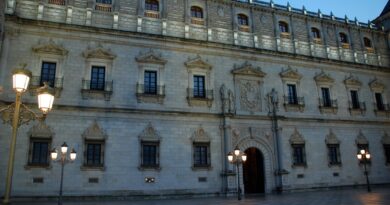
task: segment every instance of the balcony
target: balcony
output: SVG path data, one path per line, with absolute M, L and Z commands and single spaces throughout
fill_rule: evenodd
M 341 43 L 341 47 L 344 49 L 350 49 L 350 44 L 348 43 Z
M 332 113 L 336 114 L 337 112 L 338 107 L 337 100 L 333 99 L 325 100 L 321 98 L 319 98 L 319 108 L 321 113 Z
M 144 16 L 146 17 L 153 18 L 157 18 L 158 20 L 159 16 L 159 11 L 147 10 L 144 12 Z
M 165 86 L 163 85 L 159 85 L 155 87 L 146 86 L 143 84 L 141 84 L 137 83 L 136 88 L 136 93 L 137 101 L 140 103 L 144 102 L 145 103 L 157 103 L 162 104 L 165 97 Z
M 281 32 L 280 35 L 281 38 L 285 38 L 289 39 L 290 37 L 290 33 L 288 32 Z
M 48 2 L 49 4 L 62 5 L 62 6 L 65 5 L 65 0 L 48 0 Z
M 192 17 L 191 20 L 191 24 L 200 25 L 204 25 L 204 19 L 202 18 L 198 18 Z
M 204 90 L 200 91 L 196 89 L 192 88 L 187 88 L 187 100 L 189 105 L 192 106 L 206 106 L 211 107 L 213 100 L 213 90 Z
M 105 81 L 104 84 L 97 85 L 91 84 L 91 80 L 87 80 L 83 79 L 82 82 L 82 87 L 81 91 L 83 99 L 103 99 L 107 101 L 109 101 L 113 92 L 113 81 Z
M 390 108 L 389 104 L 385 104 L 381 103 L 381 104 L 374 103 L 374 111 L 377 116 L 385 116 L 389 117 L 390 115 Z
M 96 3 L 95 8 L 95 10 L 100 11 L 107 12 L 111 12 L 112 10 L 112 5 L 110 4 Z
M 34 95 L 38 94 L 36 93 L 36 89 L 42 86 L 43 86 L 43 81 L 41 84 L 41 76 L 32 76 L 30 86 L 30 94 Z M 56 98 L 59 98 L 61 94 L 61 92 L 63 88 L 63 77 L 59 78 L 55 78 L 53 86 L 52 84 L 51 86 L 49 82 L 49 86 L 53 87 L 54 89 L 55 94 L 54 94 Z
M 313 43 L 318 44 L 322 44 L 322 39 L 320 38 L 313 38 Z
M 284 106 L 286 111 L 298 111 L 303 112 L 305 106 L 304 97 L 288 96 L 284 96 Z
M 365 113 L 366 109 L 366 107 L 365 102 L 355 102 L 349 101 L 349 108 L 351 115 L 363 115 Z
M 244 32 L 250 32 L 250 27 L 246 25 L 239 25 L 239 31 Z

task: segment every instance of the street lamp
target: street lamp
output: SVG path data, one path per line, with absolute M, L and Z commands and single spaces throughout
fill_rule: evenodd
M 247 159 L 247 155 L 243 152 L 236 146 L 233 152 L 229 152 L 227 156 L 229 162 L 232 164 L 236 165 L 237 171 L 237 179 L 238 183 L 237 190 L 237 194 L 238 200 L 241 200 L 241 193 L 240 182 L 239 169 L 239 165 L 244 163 Z
M 359 161 L 363 163 L 364 167 L 364 173 L 366 177 L 367 189 L 368 192 L 371 192 L 370 184 L 369 181 L 367 168 L 367 164 L 371 157 L 370 153 L 367 151 L 363 149 L 357 154 L 357 159 L 358 157 Z
M 7 174 L 6 178 L 6 182 L 5 193 L 3 201 L 4 204 L 8 204 L 10 202 L 10 198 L 12 182 L 13 170 L 14 166 L 15 150 L 17 134 L 18 129 L 22 124 L 26 124 L 32 120 L 45 120 L 47 114 L 51 109 L 53 104 L 54 98 L 53 92 L 46 82 L 43 87 L 37 89 L 38 97 L 38 108 L 42 111 L 42 115 L 37 114 L 21 102 L 22 94 L 27 91 L 30 79 L 32 75 L 30 71 L 25 69 L 26 64 L 22 64 L 21 68 L 15 69 L 12 73 L 13 89 L 16 93 L 16 98 L 14 103 L 5 107 L 0 109 L 1 116 L 4 122 L 12 125 L 12 135 L 9 154 Z
M 58 154 L 56 148 L 52 149 L 51 154 L 51 158 L 54 162 L 58 162 L 61 163 L 61 175 L 60 188 L 58 201 L 58 205 L 62 205 L 62 197 L 63 181 L 63 177 L 64 167 L 66 163 L 73 162 L 76 158 L 77 154 L 75 150 L 73 148 L 72 150 L 69 154 L 69 159 L 67 158 L 68 148 L 67 144 L 64 141 L 63 145 L 61 145 L 60 153 L 60 157 L 57 161 Z

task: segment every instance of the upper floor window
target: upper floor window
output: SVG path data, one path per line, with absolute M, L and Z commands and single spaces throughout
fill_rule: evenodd
M 344 33 L 339 33 L 340 41 L 342 43 L 348 44 L 348 38 L 346 34 Z
M 50 87 L 54 87 L 55 85 L 56 67 L 56 63 L 52 62 L 42 62 L 41 74 L 40 85 L 42 87 L 44 82 L 48 82 L 48 83 Z
M 357 90 L 352 90 L 350 91 L 351 99 L 351 108 L 354 109 L 360 109 L 360 105 L 359 101 L 358 92 Z
M 317 39 L 321 38 L 319 29 L 318 29 L 314 27 L 311 28 L 312 37 L 316 39 Z
M 195 141 L 193 145 L 194 153 L 194 167 L 206 167 L 210 166 L 210 152 L 209 143 L 195 143 Z
M 203 12 L 202 8 L 201 8 L 197 6 L 192 6 L 191 9 L 191 17 L 196 18 L 203 18 Z
M 203 98 L 205 97 L 205 77 L 203 76 L 198 75 L 194 75 L 194 86 L 193 95 L 194 97 Z
M 325 87 L 321 87 L 322 101 L 322 105 L 325 107 L 331 107 L 332 105 L 330 94 L 329 88 Z
M 85 166 L 94 167 L 104 166 L 103 165 L 103 157 L 104 145 L 104 141 L 93 141 L 87 140 L 85 141 L 86 151 L 84 163 Z
M 30 153 L 29 165 L 37 166 L 35 165 L 41 166 L 45 166 L 49 165 L 49 147 L 51 139 L 50 138 L 46 139 L 32 138 L 30 140 Z
M 363 38 L 364 44 L 364 46 L 368 48 L 371 48 L 372 47 L 372 43 L 370 39 L 366 37 Z
M 156 11 L 156 12 L 159 11 L 159 1 L 157 0 L 145 0 L 145 10 Z
M 288 104 L 298 104 L 298 100 L 297 96 L 296 85 L 294 84 L 287 84 L 287 86 L 288 90 L 287 88 L 288 96 L 287 94 L 288 100 Z
M 246 15 L 242 14 L 238 14 L 237 16 L 238 24 L 242 26 L 248 26 L 249 24 L 248 17 Z
M 287 23 L 283 21 L 279 21 L 279 31 L 284 33 L 288 33 L 289 31 L 288 24 Z
M 91 76 L 90 89 L 93 90 L 104 90 L 105 84 L 105 67 L 103 66 L 92 66 L 91 72 Z
M 144 141 L 141 143 L 142 149 L 142 155 L 141 153 L 142 159 L 141 163 L 142 162 L 141 166 L 144 167 L 159 167 L 159 162 L 158 158 L 159 152 L 159 143 L 157 142 L 148 142 Z
M 145 71 L 144 76 L 144 93 L 147 94 L 157 94 L 157 72 L 155 71 Z

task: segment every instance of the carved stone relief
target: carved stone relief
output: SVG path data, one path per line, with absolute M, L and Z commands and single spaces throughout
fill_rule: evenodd
M 107 137 L 106 133 L 104 131 L 98 124 L 96 121 L 94 121 L 91 126 L 86 129 L 82 135 L 83 138 L 86 139 L 90 139 L 105 140 Z
M 32 137 L 45 138 L 51 138 L 54 134 L 49 126 L 44 123 L 46 122 L 39 122 L 39 123 L 33 126 L 30 130 L 28 134 Z
M 205 131 L 201 125 L 200 126 L 193 134 L 192 133 L 191 140 L 194 142 L 210 142 L 211 140 L 211 139 L 208 134 L 206 131 L 205 133 Z
M 243 110 L 253 112 L 257 112 L 261 111 L 261 97 L 260 99 L 261 93 L 259 83 L 259 81 L 251 80 L 240 80 L 239 85 L 240 98 L 239 96 L 240 104 L 240 109 Z
M 141 140 L 148 141 L 158 141 L 162 138 L 160 136 L 151 123 L 148 123 L 148 125 L 146 127 L 139 136 L 140 141 Z
M 293 133 L 290 137 L 290 144 L 304 144 L 305 142 L 305 140 L 302 135 L 298 132 L 297 128 L 294 128 L 294 132 Z
M 356 139 L 356 144 L 368 144 L 368 141 L 364 135 L 361 130 L 360 130 L 358 135 Z
M 326 144 L 339 144 L 340 142 L 336 135 L 334 134 L 332 130 L 331 129 L 328 135 L 327 135 L 325 140 Z

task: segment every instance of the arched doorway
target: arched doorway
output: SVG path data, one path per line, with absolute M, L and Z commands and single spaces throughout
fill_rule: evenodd
M 264 161 L 262 153 L 256 148 L 252 147 L 245 150 L 245 154 L 247 155 L 247 160 L 243 165 L 243 176 L 245 192 L 247 194 L 265 193 L 265 187 L 264 166 Z

